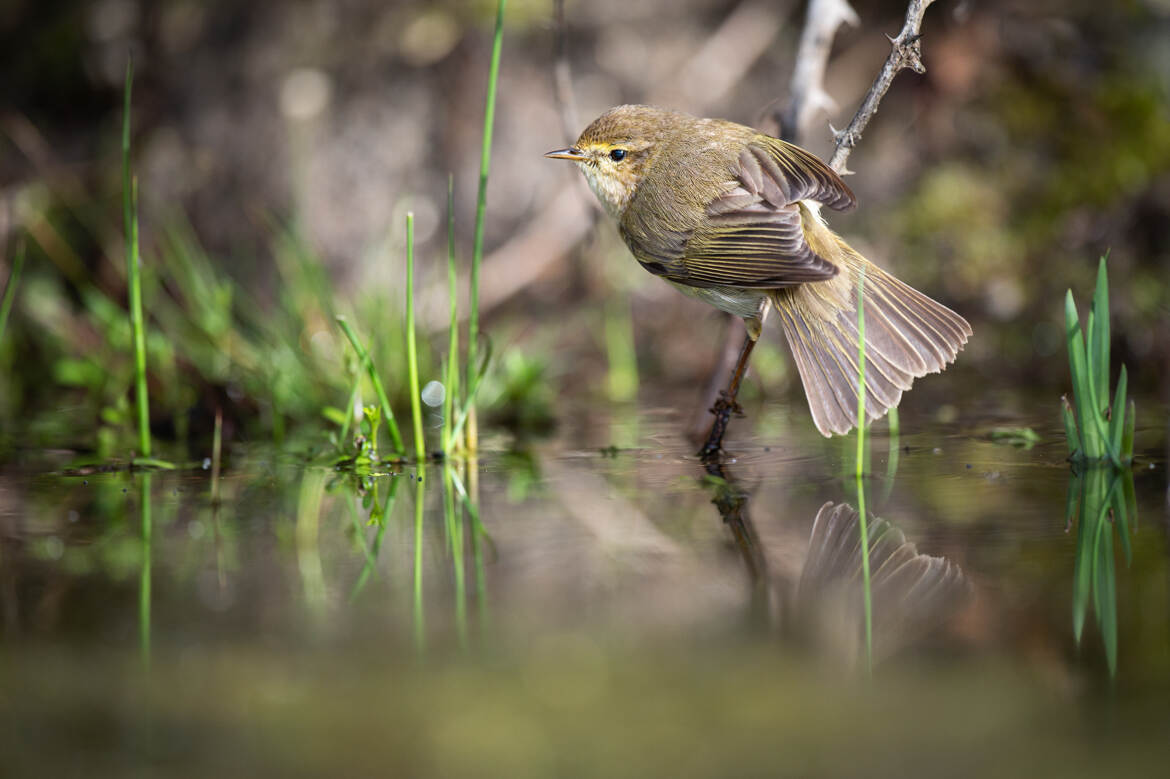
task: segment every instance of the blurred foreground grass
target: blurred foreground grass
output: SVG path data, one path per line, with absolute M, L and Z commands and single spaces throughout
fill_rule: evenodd
M 203 776 L 220 771 L 251 776 L 851 776 L 1137 776 L 1158 774 L 1170 753 L 1162 728 L 1167 708 L 1164 690 L 1143 686 L 1114 706 L 1106 694 L 1094 695 L 1100 706 L 1069 706 L 1079 695 L 1048 678 L 992 661 L 955 667 L 888 668 L 878 677 L 865 681 L 810 664 L 806 658 L 748 646 L 713 649 L 625 645 L 572 633 L 542 635 L 512 652 L 413 660 L 388 652 L 352 655 L 240 651 L 229 647 L 196 655 L 160 652 L 153 672 L 144 676 L 135 664 L 97 652 L 81 663 L 68 651 L 11 654 L 0 676 L 7 694 L 0 703 L 0 743 L 14 772 L 64 775 L 84 765 L 87 776 L 113 776 L 148 767 L 176 776 Z

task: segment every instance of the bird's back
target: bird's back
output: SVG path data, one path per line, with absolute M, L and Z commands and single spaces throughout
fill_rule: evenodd
M 740 148 L 757 133 L 749 127 L 726 121 L 675 115 L 676 119 L 655 144 L 642 181 L 620 220 L 623 236 L 636 256 L 643 261 L 677 256 L 686 236 L 705 225 L 708 220 L 706 209 L 712 198 L 735 187 L 734 177 Z

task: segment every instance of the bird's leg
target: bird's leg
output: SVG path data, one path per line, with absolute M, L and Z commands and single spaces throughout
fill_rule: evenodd
M 742 410 L 736 402 L 736 397 L 747 368 L 748 361 L 771 307 L 771 300 L 765 296 L 760 302 L 756 315 L 745 319 L 746 334 L 727 389 L 720 392 L 720 396 L 710 410 L 716 417 L 705 442 L 698 455 L 706 461 L 717 456 L 722 447 L 722 440 L 732 413 L 742 415 Z
M 721 451 L 723 437 L 733 413 L 741 414 L 742 410 L 735 400 L 750 357 L 757 339 L 746 333 L 728 388 L 720 392 L 720 396 L 710 410 L 716 416 L 706 440 L 698 455 L 705 460 L 714 457 Z

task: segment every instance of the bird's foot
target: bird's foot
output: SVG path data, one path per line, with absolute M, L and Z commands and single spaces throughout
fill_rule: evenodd
M 745 416 L 743 409 L 733 396 L 732 396 L 725 390 L 721 390 L 719 397 L 710 411 L 718 417 L 732 414 L 741 418 Z
M 722 452 L 722 440 L 732 415 L 733 414 L 741 418 L 744 414 L 743 409 L 727 391 L 721 391 L 720 396 L 710 410 L 715 417 L 709 434 L 706 441 L 697 454 L 704 462 L 716 460 Z

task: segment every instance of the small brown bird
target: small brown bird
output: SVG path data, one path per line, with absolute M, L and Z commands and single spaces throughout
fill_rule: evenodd
M 623 105 L 607 111 L 587 127 L 572 147 L 547 153 L 547 157 L 575 161 L 609 214 L 618 220 L 621 235 L 640 264 L 683 292 L 742 318 L 752 339 L 758 338 L 770 303 L 775 307 L 794 356 L 816 426 L 823 435 L 844 434 L 858 424 L 858 277 L 864 269 L 864 313 L 866 356 L 866 417 L 876 419 L 897 405 L 914 378 L 945 369 L 973 332 L 965 319 L 873 265 L 828 228 L 820 214 L 822 205 L 841 212 L 855 208 L 856 198 L 840 177 L 812 153 L 743 125 L 641 105 Z

